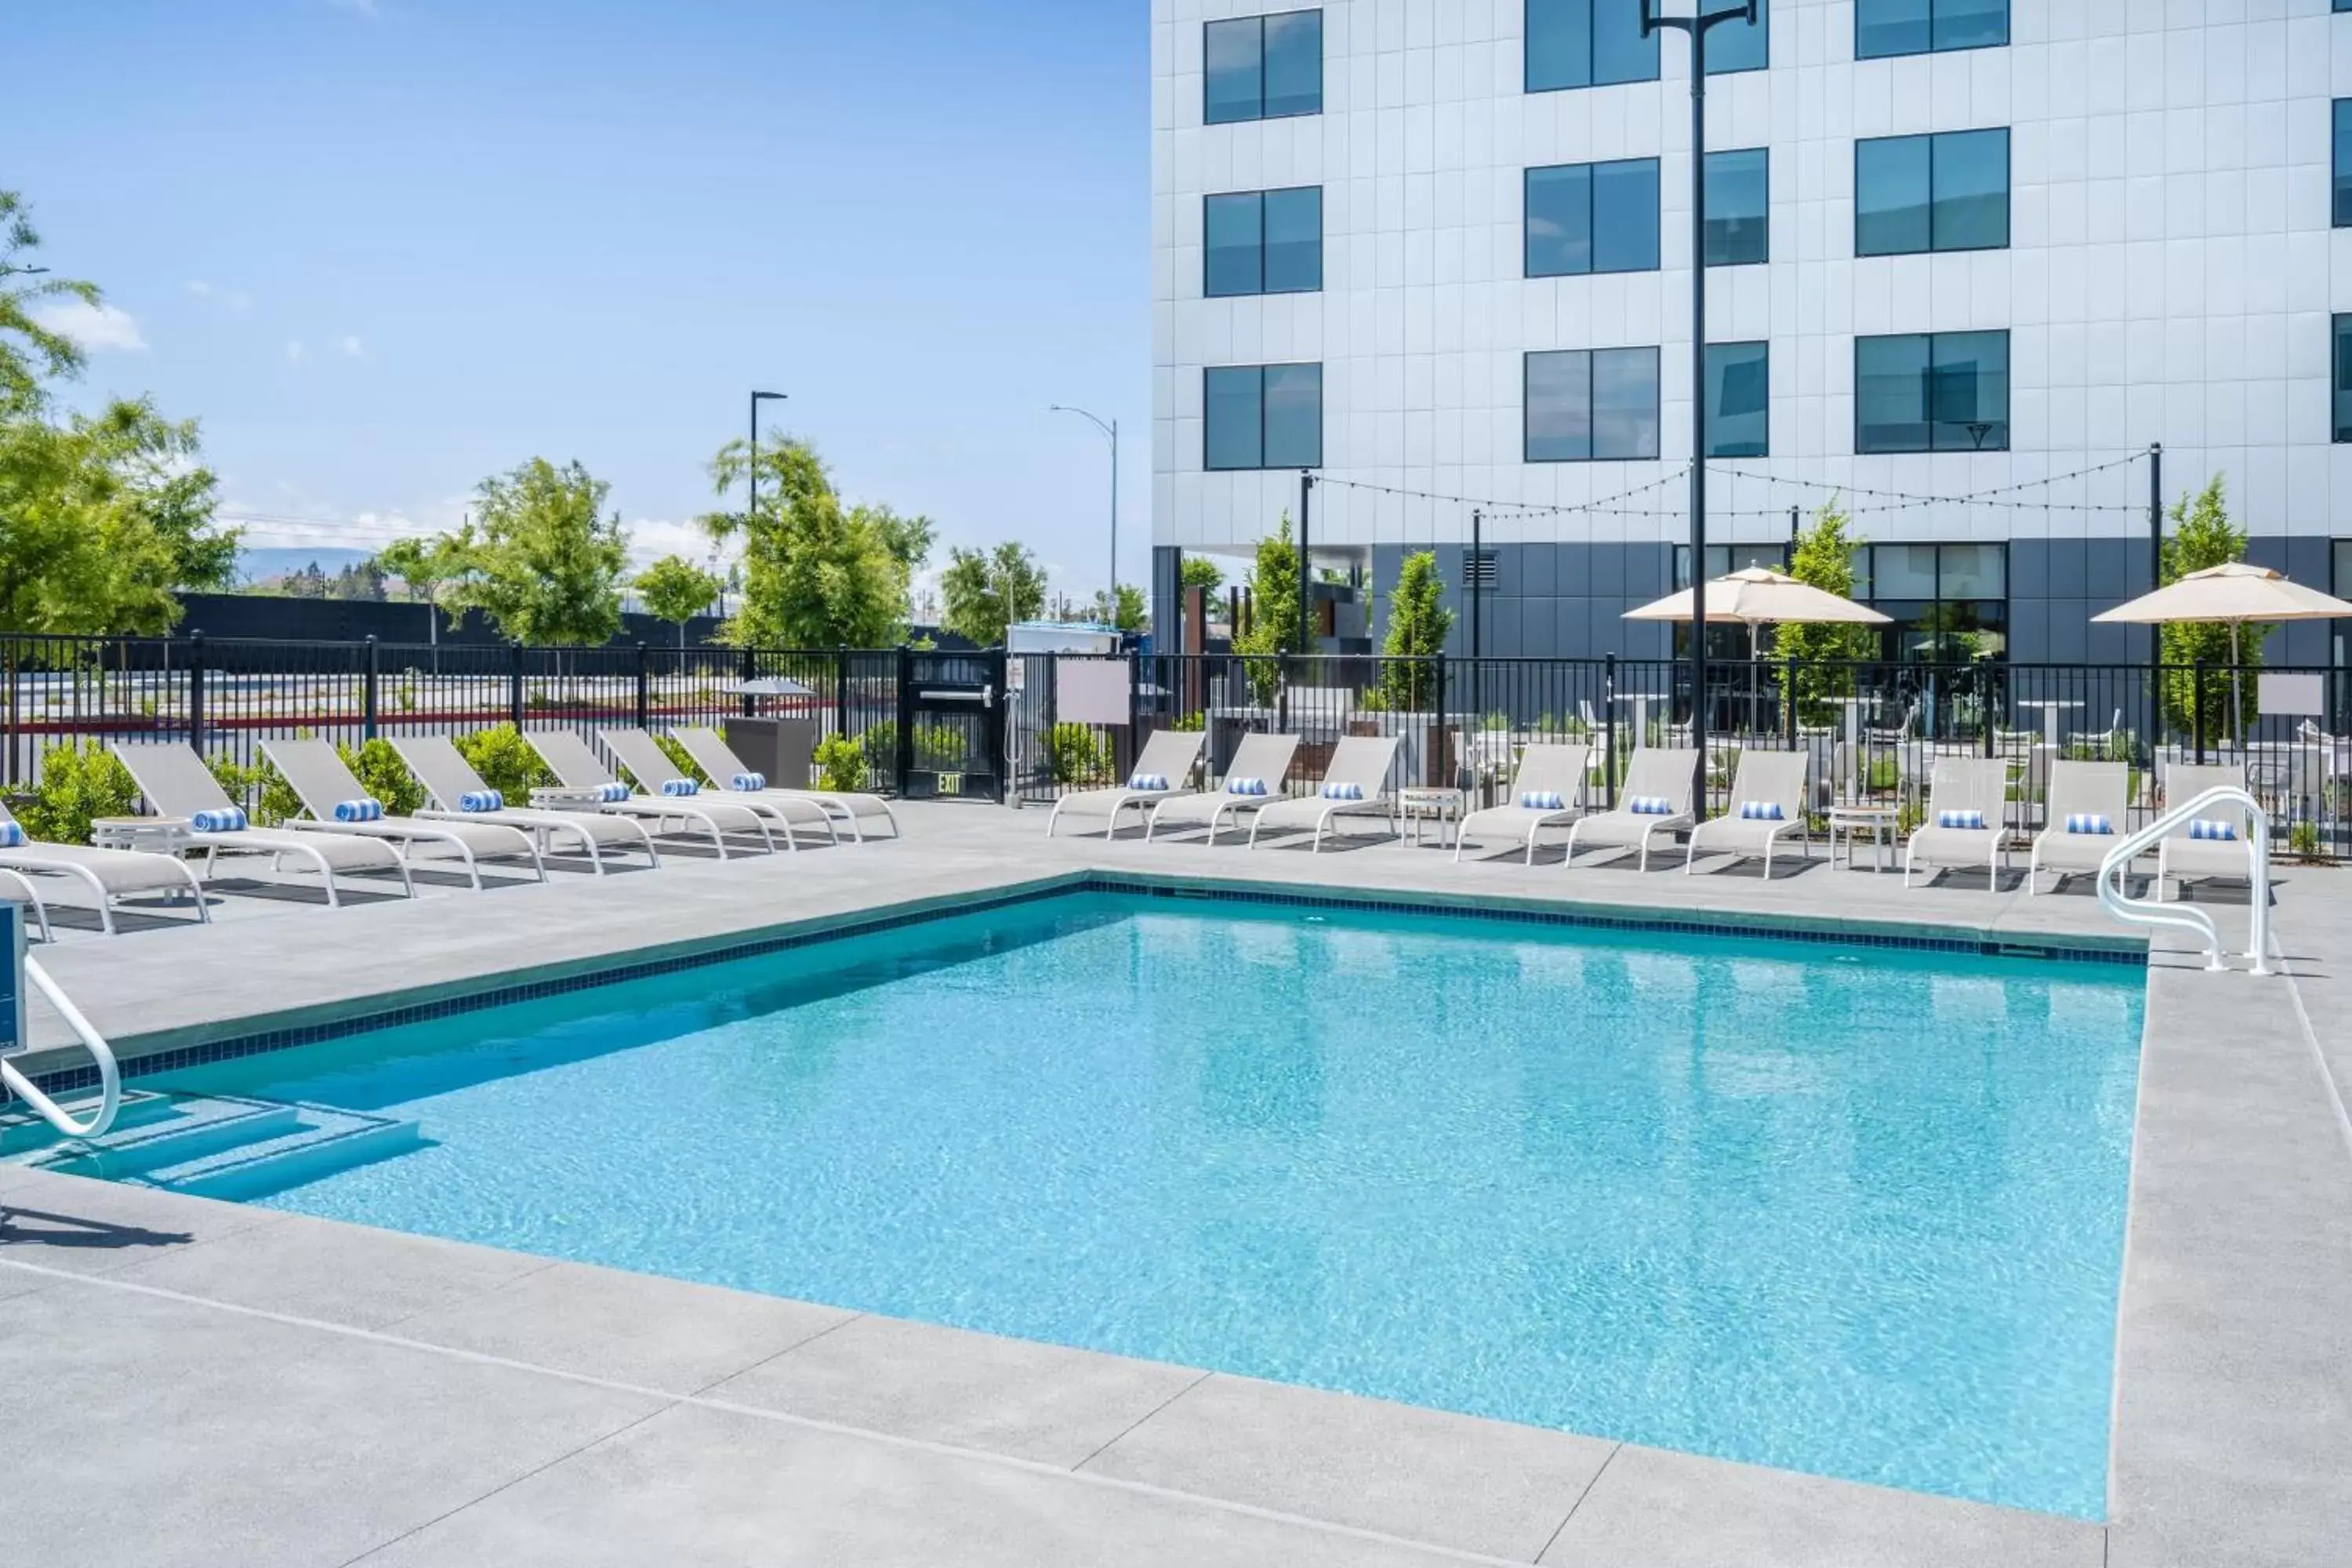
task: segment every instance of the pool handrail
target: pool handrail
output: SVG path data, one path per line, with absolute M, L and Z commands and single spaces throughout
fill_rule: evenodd
M 100 1073 L 100 1097 L 99 1107 L 87 1122 L 77 1121 L 5 1058 L 0 1059 L 0 1082 L 68 1139 L 84 1139 L 100 1136 L 111 1127 L 120 1106 L 120 1078 L 117 1061 L 107 1042 L 38 963 L 28 957 L 24 960 L 24 971 L 79 1039 L 93 1058 Z
M 2209 973 L 2229 969 L 2217 926 L 2210 915 L 2195 906 L 2130 898 L 2124 890 L 2121 877 L 2134 860 L 2183 825 L 2216 805 L 2241 805 L 2252 822 L 2250 961 L 2252 975 L 2273 974 L 2268 965 L 2271 837 L 2268 816 L 2256 799 L 2243 787 L 2225 785 L 2209 789 L 2187 803 L 2169 808 L 2110 848 L 2100 866 L 2097 889 L 2100 904 L 2112 917 L 2127 923 L 2183 929 L 2198 933 L 2204 941 Z

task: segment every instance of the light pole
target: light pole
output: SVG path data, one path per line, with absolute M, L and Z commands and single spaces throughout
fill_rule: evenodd
M 1055 405 L 1048 409 L 1052 412 L 1066 412 L 1081 416 L 1093 423 L 1105 436 L 1109 444 L 1111 459 L 1110 473 L 1111 478 L 1108 604 L 1116 623 L 1118 596 L 1118 438 L 1117 419 L 1107 422 L 1088 411 L 1073 406 Z
M 1697 758 L 1693 815 L 1703 820 L 1707 815 L 1706 548 L 1706 281 L 1705 220 L 1706 36 L 1712 27 L 1735 21 L 1755 25 L 1757 0 L 1707 10 L 1706 0 L 1696 0 L 1692 16 L 1672 18 L 1657 14 L 1661 0 L 1643 0 L 1641 32 L 1645 40 L 1659 27 L 1685 31 L 1691 40 L 1692 161 L 1692 343 L 1693 457 L 1690 468 L 1691 677 L 1694 703 L 1692 737 Z
M 756 390 L 750 393 L 750 449 L 747 468 L 749 489 L 746 518 L 748 523 L 756 514 L 758 437 L 759 433 L 759 406 L 764 401 L 787 401 L 788 395 Z

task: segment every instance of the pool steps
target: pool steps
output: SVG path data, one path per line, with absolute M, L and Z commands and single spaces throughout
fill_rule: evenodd
M 211 1198 L 238 1200 L 261 1196 L 342 1170 L 408 1152 L 424 1142 L 414 1121 L 320 1106 L 247 1098 L 134 1091 L 126 1095 L 113 1129 L 94 1139 L 68 1141 L 59 1138 L 42 1122 L 0 1121 L 0 1158 L 66 1173 L 99 1177 Z

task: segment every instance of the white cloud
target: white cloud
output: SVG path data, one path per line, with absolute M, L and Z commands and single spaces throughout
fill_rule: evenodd
M 361 340 L 356 335 L 346 335 L 340 340 L 338 345 L 341 352 L 344 356 L 352 359 L 363 359 L 365 356 Z
M 241 290 L 219 288 L 206 280 L 190 280 L 185 286 L 188 294 L 236 315 L 244 315 L 249 311 L 253 302 L 250 295 Z
M 329 7 L 373 19 L 379 16 L 376 0 L 325 0 Z
M 285 357 L 289 363 L 298 364 L 303 363 L 307 357 L 307 351 L 301 340 L 297 339 L 288 342 L 285 352 Z
M 79 300 L 49 305 L 35 314 L 39 326 L 70 339 L 85 351 L 92 353 L 123 352 L 128 353 L 146 352 L 148 347 L 134 319 L 126 311 L 110 305 L 91 305 Z
M 642 568 L 665 556 L 675 554 L 700 565 L 709 566 L 713 550 L 712 542 L 698 525 L 690 521 L 639 518 L 625 522 L 632 571 Z M 719 551 L 719 568 L 721 574 L 739 552 L 731 545 Z

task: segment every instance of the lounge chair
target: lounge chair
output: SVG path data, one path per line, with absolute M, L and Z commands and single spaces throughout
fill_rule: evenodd
M 1285 780 L 1300 742 L 1298 735 L 1253 734 L 1244 735 L 1226 771 L 1223 786 L 1219 790 L 1162 801 L 1150 811 L 1145 840 L 1150 841 L 1162 826 L 1176 827 L 1206 826 L 1209 842 L 1213 843 L 1226 818 L 1252 815 L 1281 798 Z
M 735 791 L 718 781 L 700 792 L 753 812 L 781 829 L 788 851 L 800 847 L 792 830 L 794 823 L 824 829 L 830 843 L 838 843 L 838 830 L 831 815 L 807 795 L 781 791 Z M 635 779 L 641 790 L 667 792 L 680 776 L 677 766 L 648 731 L 635 728 L 606 728 L 596 732 L 611 758 Z
M 341 907 L 334 874 L 390 871 L 398 877 L 406 897 L 415 896 L 407 864 L 392 844 L 371 838 L 348 837 L 250 826 L 209 831 L 196 825 L 243 819 L 244 814 L 195 752 L 185 742 L 110 742 L 109 748 L 131 773 L 147 805 L 160 816 L 185 819 L 192 823 L 185 840 L 189 847 L 206 851 L 206 877 L 212 876 L 219 855 L 270 855 L 274 871 L 290 858 L 319 872 L 329 908 Z
M 1539 832 L 1547 827 L 1570 826 L 1581 809 L 1592 748 L 1583 743 L 1528 744 L 1521 755 L 1507 804 L 1470 813 L 1457 827 L 1454 859 L 1461 860 L 1464 843 L 1475 834 L 1489 832 L 1524 839 L 1524 863 L 1531 864 Z
M 1583 816 L 1571 824 L 1563 865 L 1572 864 L 1578 847 L 1639 848 L 1639 868 L 1645 871 L 1652 841 L 1656 835 L 1689 829 L 1696 823 L 1691 805 L 1699 755 L 1695 749 L 1642 747 L 1632 752 L 1621 796 L 1622 804 L 1613 810 Z
M 1927 868 L 1932 875 L 1937 868 L 1986 867 L 1990 890 L 1999 891 L 2000 872 L 2006 865 L 2006 823 L 2009 764 L 2005 760 L 1946 756 L 1935 762 L 1925 820 L 1912 834 L 1904 852 L 1904 885 L 1909 888 L 1915 869 Z
M 1058 798 L 1048 817 L 1045 836 L 1052 838 L 1056 822 L 1065 810 L 1076 806 L 1079 815 L 1091 815 L 1099 808 L 1108 812 L 1104 837 L 1114 837 L 1121 813 L 1131 805 L 1147 817 L 1154 805 L 1193 793 L 1191 781 L 1206 738 L 1205 731 L 1162 730 L 1155 731 L 1146 743 L 1127 783 L 1118 786 L 1072 792 Z
M 298 831 L 383 840 L 395 847 L 404 858 L 413 859 L 420 851 L 453 853 L 462 861 L 473 889 L 483 888 L 480 860 L 527 857 L 537 880 L 546 880 L 543 864 L 532 838 L 516 828 L 496 825 L 433 821 L 383 813 L 326 740 L 273 739 L 261 742 L 262 749 L 310 815 L 307 818 L 291 820 L 285 826 Z M 358 816 L 347 808 L 373 803 L 379 816 Z
M 2207 820 L 2225 825 L 2234 837 L 2199 837 L 2195 825 L 2184 822 L 2160 841 L 2158 849 L 2157 897 L 2163 902 L 2168 881 L 2172 885 L 2175 898 L 2186 897 L 2185 883 L 2212 879 L 2252 879 L 2254 848 L 2251 822 L 2242 808 L 2224 808 Z M 2244 770 L 2236 764 L 2218 765 L 2168 764 L 2164 774 L 2166 810 L 2189 804 L 2205 792 L 2217 787 L 2245 788 Z
M 33 890 L 32 877 L 51 876 L 80 882 L 93 893 L 103 932 L 117 934 L 112 907 L 114 900 L 137 893 L 192 893 L 200 922 L 208 921 L 209 915 L 201 884 L 193 870 L 176 856 L 46 842 L 28 838 L 24 844 L 0 847 L 0 872 L 13 873 L 12 881 L 30 896 L 46 938 L 49 931 L 46 904 Z M 15 837 L 22 826 L 0 805 L 0 838 Z
M 769 852 L 775 847 L 765 816 L 751 807 L 698 795 L 676 797 L 639 794 L 620 794 L 615 799 L 600 796 L 599 792 L 626 790 L 614 773 L 596 758 L 578 734 L 567 731 L 530 731 L 526 737 L 569 795 L 601 812 L 650 822 L 656 837 L 697 831 L 707 834 L 719 859 L 729 857 L 728 834 L 756 833 Z M 535 792 L 534 805 L 544 804 Z
M 11 869 L 0 868 L 0 899 L 20 900 L 30 907 L 39 930 L 40 938 L 44 942 L 54 941 L 54 935 L 46 906 L 34 881 L 24 874 Z
M 851 828 L 854 842 L 864 842 L 863 824 L 877 816 L 889 825 L 893 837 L 900 832 L 887 800 L 871 793 L 797 788 L 788 783 L 772 781 L 761 794 L 790 796 L 814 802 L 834 820 Z M 670 733 L 708 777 L 726 787 L 736 776 L 751 773 L 715 729 L 681 726 Z
M 604 851 L 643 849 L 651 866 L 658 867 L 658 855 L 649 832 L 637 821 L 592 810 L 543 810 L 509 807 L 485 783 L 447 736 L 435 735 L 394 738 L 393 747 L 436 805 L 415 815 L 424 819 L 494 824 L 517 828 L 532 836 L 546 854 L 566 840 L 576 840 L 596 876 L 605 873 Z M 479 807 L 470 810 L 463 804 L 471 798 Z
M 2106 855 L 2128 830 L 2129 766 L 2122 763 L 2059 760 L 2052 763 L 2047 798 L 2047 825 L 2033 841 L 2026 879 L 2027 895 L 2035 895 L 2038 874 L 2047 870 L 2055 876 L 2053 891 L 2063 886 L 2069 874 L 2099 872 Z
M 1761 857 L 1765 880 L 1770 879 L 1774 857 L 1783 837 L 1796 835 L 1810 854 L 1810 824 L 1807 809 L 1807 780 L 1811 758 L 1809 751 L 1768 751 L 1750 748 L 1741 752 L 1730 789 L 1730 808 L 1725 816 L 1696 824 L 1688 835 L 1685 872 L 1693 872 L 1698 854 L 1728 855 L 1732 861 Z
M 1338 741 L 1321 783 L 1313 795 L 1276 801 L 1255 813 L 1248 843 L 1254 849 L 1261 833 L 1270 827 L 1276 830 L 1312 830 L 1311 853 L 1319 853 L 1320 845 L 1338 821 L 1353 817 L 1376 816 L 1385 819 L 1391 837 L 1402 833 L 1395 797 L 1388 789 L 1388 777 L 1394 768 L 1402 737 L 1346 737 Z

